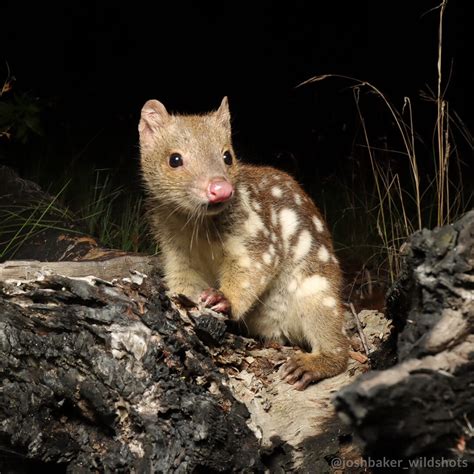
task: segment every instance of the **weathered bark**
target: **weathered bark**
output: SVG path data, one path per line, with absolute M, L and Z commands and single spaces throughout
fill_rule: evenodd
M 385 371 L 373 371 L 362 376 L 352 384 L 342 389 L 336 396 L 336 408 L 352 426 L 363 443 L 367 455 L 379 459 L 384 458 L 411 461 L 423 456 L 426 469 L 413 467 L 412 472 L 432 472 L 426 464 L 430 460 L 452 459 L 450 465 L 471 470 L 474 466 L 474 210 L 454 224 L 430 231 L 424 230 L 413 235 L 408 241 L 404 250 L 403 273 L 388 297 L 387 313 L 399 328 L 397 365 Z
M 154 472 L 225 471 L 260 471 L 265 464 L 274 471 L 329 472 L 331 458 L 358 459 L 360 454 L 351 441 L 350 431 L 337 418 L 331 402 L 334 393 L 369 366 L 352 360 L 347 372 L 298 392 L 279 378 L 278 366 L 295 349 L 278 345 L 266 347 L 256 341 L 228 332 L 229 322 L 215 314 L 195 307 L 183 297 L 170 302 L 156 277 L 144 278 L 136 272 L 128 279 L 112 284 L 99 280 L 48 275 L 29 281 L 8 281 L 0 283 L 0 350 L 2 389 L 0 393 L 0 449 L 10 453 L 2 462 L 21 467 L 25 459 L 63 466 L 73 473 L 81 470 Z M 368 311 L 361 316 L 371 348 L 380 342 L 379 336 L 388 327 L 383 315 Z
M 126 254 L 120 251 L 123 255 L 116 256 L 117 251 L 106 251 L 101 253 L 101 257 L 93 260 L 50 262 L 32 260 L 20 261 L 16 260 L 0 263 L 0 281 L 4 281 L 8 279 L 34 279 L 37 275 L 48 274 L 54 274 L 73 277 L 83 277 L 92 276 L 97 279 L 110 280 L 128 276 L 131 269 L 140 273 L 149 274 L 158 267 L 158 257 L 144 255 Z
M 193 334 L 184 330 L 184 322 L 163 295 L 158 282 L 150 280 L 140 288 L 136 283 L 122 285 L 122 289 L 101 283 L 94 285 L 82 280 L 51 276 L 40 282 L 15 285 L 2 283 L 0 303 L 0 341 L 2 384 L 0 395 L 1 438 L 10 451 L 18 455 L 13 464 L 23 457 L 67 465 L 69 471 L 93 470 L 119 472 L 186 472 L 202 469 L 220 471 L 224 468 L 231 470 L 259 469 L 258 441 L 247 425 L 248 413 L 245 407 L 234 399 L 201 341 Z

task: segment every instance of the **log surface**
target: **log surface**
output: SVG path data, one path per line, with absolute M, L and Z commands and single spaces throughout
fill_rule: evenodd
M 128 278 L 112 283 L 100 279 L 42 275 L 32 280 L 9 280 L 0 282 L 0 372 L 2 383 L 0 394 L 0 449 L 8 453 L 0 470 L 33 460 L 43 467 L 60 466 L 72 472 L 93 469 L 118 472 L 187 472 L 205 470 L 224 472 L 258 472 L 267 467 L 273 471 L 330 472 L 332 458 L 359 459 L 361 453 L 351 441 L 351 430 L 338 419 L 331 401 L 334 393 L 370 367 L 361 355 L 350 362 L 347 372 L 298 392 L 281 380 L 278 371 L 281 364 L 296 349 L 277 345 L 266 345 L 234 333 L 234 326 L 224 318 L 181 297 L 170 300 L 157 276 L 146 277 L 136 272 Z M 383 342 L 379 337 L 388 324 L 380 313 L 367 312 L 361 316 L 372 348 Z M 355 326 L 348 312 L 348 332 Z
M 388 370 L 368 372 L 338 393 L 336 403 L 339 412 L 352 425 L 365 448 L 365 452 L 372 457 L 407 460 L 422 457 L 426 459 L 448 459 L 457 461 L 456 466 L 472 472 L 474 463 L 474 210 L 454 224 L 430 231 L 424 230 L 413 235 L 405 245 L 402 275 L 388 296 L 388 314 L 400 329 L 398 340 L 398 364 Z M 420 469 L 412 472 L 432 472 Z
M 18 459 L 27 458 L 66 466 L 71 473 L 94 470 L 110 472 L 185 472 L 204 470 L 228 470 L 260 469 L 257 438 L 247 425 L 249 414 L 245 406 L 236 400 L 222 382 L 223 376 L 214 365 L 203 342 L 184 329 L 185 324 L 165 296 L 159 282 L 149 280 L 142 286 L 132 283 L 120 287 L 51 275 L 34 283 L 14 284 L 2 283 L 0 294 L 0 369 L 2 384 L 0 395 L 0 439 L 12 455 L 10 464 L 18 465 Z
M 92 260 L 47 262 L 35 260 L 16 260 L 0 263 L 0 281 L 11 280 L 9 279 L 26 280 L 34 279 L 41 275 L 60 275 L 68 277 L 85 277 L 89 276 L 105 280 L 111 280 L 129 276 L 131 270 L 145 274 L 150 274 L 157 268 L 159 260 L 158 257 L 142 255 L 126 254 L 120 252 L 119 257 L 110 251 L 99 258 Z

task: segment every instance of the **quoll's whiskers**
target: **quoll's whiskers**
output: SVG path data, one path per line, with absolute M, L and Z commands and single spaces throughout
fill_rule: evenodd
M 190 252 L 192 252 L 194 238 L 196 235 L 196 244 L 197 242 L 199 230 L 199 208 L 195 207 L 188 221 L 192 222 L 192 230 L 190 242 Z

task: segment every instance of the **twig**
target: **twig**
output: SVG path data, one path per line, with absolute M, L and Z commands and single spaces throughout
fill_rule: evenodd
M 367 340 L 362 328 L 361 323 L 357 314 L 354 307 L 353 303 L 350 303 L 349 305 L 355 320 L 361 341 L 364 348 L 364 350 L 367 356 L 369 355 L 370 351 L 368 345 Z

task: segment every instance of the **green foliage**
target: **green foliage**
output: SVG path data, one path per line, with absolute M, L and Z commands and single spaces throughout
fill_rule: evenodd
M 61 226 L 65 220 L 70 220 L 74 217 L 67 210 L 57 206 L 57 202 L 69 183 L 66 183 L 61 189 L 58 194 L 50 200 L 42 201 L 38 202 L 35 206 L 18 205 L 12 204 L 0 207 L 0 261 L 7 259 L 13 259 L 17 251 L 30 239 L 46 229 L 51 229 L 62 230 L 69 233 L 74 232 L 70 229 L 65 229 Z
M 100 169 L 95 171 L 94 184 L 90 190 L 84 192 L 81 198 L 83 205 L 77 212 L 79 219 L 88 234 L 98 238 L 102 245 L 109 248 L 117 248 L 125 251 L 155 253 L 156 249 L 149 237 L 143 211 L 143 198 L 139 195 L 128 192 L 121 186 L 115 185 L 110 170 Z
M 156 247 L 149 237 L 143 210 L 143 199 L 141 195 L 128 192 L 123 188 L 114 184 L 112 175 L 109 170 L 95 170 L 95 176 L 91 176 L 94 184 L 90 187 L 83 187 L 80 196 L 81 207 L 72 211 L 67 205 L 71 200 L 71 195 L 79 193 L 72 185 L 74 180 L 68 180 L 51 199 L 39 202 L 35 205 L 21 205 L 10 204 L 0 207 L 0 260 L 14 258 L 17 251 L 40 232 L 49 229 L 54 229 L 66 232 L 90 235 L 96 238 L 105 248 L 113 248 L 131 252 L 156 253 Z M 74 230 L 63 227 L 66 222 L 74 222 L 78 227 Z

